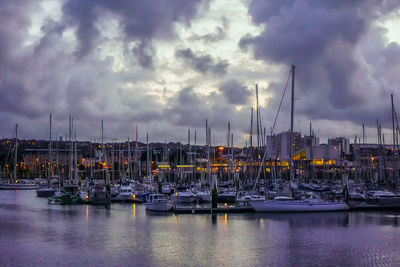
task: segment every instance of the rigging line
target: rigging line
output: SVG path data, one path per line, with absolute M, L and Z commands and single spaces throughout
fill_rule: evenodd
M 11 140 L 15 139 L 13 137 L 10 141 L 10 145 L 8 150 L 7 152 L 6 159 L 4 163 L 3 169 L 3 173 L 2 173 L 4 177 L 2 178 L 5 178 L 6 166 L 7 162 L 10 162 L 10 168 L 12 164 L 11 164 L 13 161 L 11 153 L 13 146 L 13 145 L 15 146 L 16 145 L 12 143 L 14 142 Z M 16 128 L 14 127 L 13 129 L 12 136 L 16 135 Z M 8 138 L 7 139 L 8 141 Z
M 258 170 L 258 171 L 255 183 L 254 182 L 253 190 L 255 193 L 255 190 L 259 181 L 259 179 L 265 160 L 268 149 L 268 145 L 270 145 L 270 143 L 267 143 L 266 147 L 263 154 L 262 161 Z M 292 74 L 292 71 L 290 70 L 286 83 L 283 95 L 282 96 L 278 110 L 275 118 L 273 126 L 271 130 L 271 136 L 274 130 L 277 119 L 283 100 L 287 87 L 289 80 Z
M 282 104 L 287 88 L 289 80 L 292 74 L 292 71 L 290 71 L 287 79 L 284 91 L 282 96 L 280 102 L 277 113 L 275 117 L 275 119 L 271 130 L 271 134 L 272 134 L 276 125 L 277 120 Z

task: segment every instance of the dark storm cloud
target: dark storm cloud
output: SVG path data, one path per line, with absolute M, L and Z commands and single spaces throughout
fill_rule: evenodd
M 219 89 L 223 94 L 227 100 L 230 104 L 240 105 L 244 105 L 248 103 L 251 92 L 244 86 L 234 79 L 230 79 L 220 84 Z
M 398 10 L 400 2 L 396 1 L 305 1 L 295 0 L 273 1 L 259 1 L 255 0 L 250 2 L 249 12 L 255 24 L 265 24 L 265 29 L 257 36 L 245 35 L 238 44 L 245 50 L 250 49 L 256 59 L 260 59 L 270 63 L 290 66 L 292 64 L 297 65 L 297 88 L 303 87 L 309 91 L 308 100 L 309 104 L 307 108 L 314 111 L 307 113 L 305 107 L 300 111 L 315 119 L 327 119 L 348 120 L 358 123 L 377 117 L 380 112 L 386 112 L 387 102 L 375 97 L 381 92 L 387 90 L 387 84 L 385 80 L 389 79 L 388 75 L 381 72 L 376 64 L 381 61 L 374 60 L 374 64 L 367 64 L 372 58 L 385 58 L 385 54 L 390 53 L 394 58 L 398 57 L 397 44 L 387 46 L 386 41 L 376 45 L 370 52 L 362 47 L 368 46 L 367 40 L 384 39 L 384 33 L 375 31 L 376 26 L 375 21 L 385 18 Z M 399 64 L 394 61 L 384 66 L 398 69 Z M 270 88 L 279 95 L 283 88 L 279 86 Z M 302 93 L 298 89 L 296 94 Z M 389 94 L 384 97 L 390 98 Z
M 30 20 L 26 17 L 30 12 L 35 10 L 34 4 L 32 4 L 28 1 L 1 1 L 0 4 L 0 91 L 1 95 L 0 100 L 0 110 L 10 114 L 14 113 L 19 115 L 24 114 L 32 118 L 39 112 L 35 109 L 29 109 L 29 99 L 24 98 L 29 92 L 26 86 L 26 82 L 22 74 L 26 71 L 27 67 L 23 59 L 23 51 L 17 49 L 23 41 L 28 28 L 30 25 Z M 21 9 L 20 6 L 25 6 L 25 9 Z
M 248 127 L 249 113 L 245 111 L 239 111 L 235 109 L 235 106 L 230 103 L 223 93 L 217 92 L 211 92 L 207 94 L 199 94 L 193 87 L 189 86 L 184 88 L 168 100 L 169 106 L 164 109 L 163 112 L 166 120 L 170 120 L 175 125 L 182 127 L 195 128 L 199 129 L 205 127 L 205 119 L 208 119 L 209 125 L 218 137 L 218 141 L 225 140 L 226 126 L 228 121 L 231 121 L 233 128 L 241 133 L 247 133 Z
M 183 49 L 177 50 L 175 54 L 177 58 L 181 58 L 187 64 L 197 71 L 203 73 L 208 73 L 212 74 L 223 75 L 227 73 L 227 69 L 229 65 L 226 60 L 214 60 L 209 54 L 203 55 L 197 55 L 189 48 L 187 49 Z
M 133 48 L 133 53 L 136 57 L 137 58 L 140 65 L 144 68 L 149 69 L 153 68 L 153 58 L 152 56 L 154 52 L 154 50 L 151 44 L 147 41 L 141 41 L 140 43 Z
M 192 1 L 178 0 L 151 1 L 131 0 L 121 0 L 117 1 L 101 0 L 65 0 L 63 7 L 63 20 L 66 25 L 77 27 L 77 35 L 79 42 L 77 53 L 80 57 L 86 55 L 92 51 L 100 37 L 100 31 L 96 23 L 104 17 L 104 15 L 110 13 L 118 19 L 120 26 L 124 33 L 127 42 L 137 41 L 139 43 L 133 48 L 133 53 L 137 58 L 142 67 L 147 68 L 152 68 L 152 62 L 153 50 L 151 44 L 152 38 L 169 38 L 174 32 L 174 22 L 189 23 L 192 18 L 196 15 L 199 7 L 203 1 L 199 0 Z

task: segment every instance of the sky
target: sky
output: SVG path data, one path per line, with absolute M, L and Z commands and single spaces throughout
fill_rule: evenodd
M 356 0 L 352 1 L 296 0 L 267 1 L 259 0 L 157 0 L 151 1 L 115 0 L 0 0 L 0 137 L 12 137 L 14 124 L 19 124 L 19 138 L 49 139 L 49 113 L 53 118 L 52 136 L 65 136 L 68 131 L 68 116 L 73 116 L 77 139 L 82 140 L 99 140 L 101 120 L 104 121 L 105 141 L 134 139 L 136 126 L 139 130 L 139 141 L 144 141 L 148 132 L 150 141 L 187 142 L 187 133 L 190 128 L 192 145 L 195 130 L 198 144 L 205 144 L 205 119 L 212 129 L 213 143 L 226 144 L 227 125 L 229 120 L 234 138 L 234 145 L 244 146 L 249 139 L 251 110 L 256 105 L 255 86 L 259 86 L 259 101 L 262 124 L 270 133 L 292 64 L 296 66 L 294 130 L 307 134 L 311 123 L 314 130 L 323 142 L 329 137 L 344 136 L 354 140 L 355 135 L 361 136 L 365 123 L 367 142 L 377 142 L 377 118 L 382 125 L 386 143 L 391 141 L 391 111 L 390 94 L 394 94 L 395 107 L 399 107 L 400 39 L 399 0 Z M 285 95 L 274 132 L 289 130 L 290 125 L 290 87 Z

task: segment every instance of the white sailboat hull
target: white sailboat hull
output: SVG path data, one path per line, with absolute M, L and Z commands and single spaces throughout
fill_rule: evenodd
M 37 188 L 38 187 L 34 184 L 0 184 L 0 190 L 33 190 Z
M 191 203 L 195 201 L 195 197 L 194 195 L 184 194 L 180 194 L 178 195 L 172 195 L 171 198 L 174 203 Z
M 269 201 L 255 202 L 249 202 L 252 208 L 257 212 L 308 212 L 329 211 L 344 211 L 349 209 L 348 205 L 343 202 L 318 202 L 296 201 L 283 201 L 267 200 Z

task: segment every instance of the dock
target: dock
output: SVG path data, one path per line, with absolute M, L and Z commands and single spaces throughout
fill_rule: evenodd
M 215 208 L 207 207 L 184 207 L 174 206 L 173 210 L 175 214 L 203 214 L 224 213 L 251 213 L 255 211 L 249 206 L 243 206 L 233 207 L 229 206 L 227 207 L 219 207 Z

